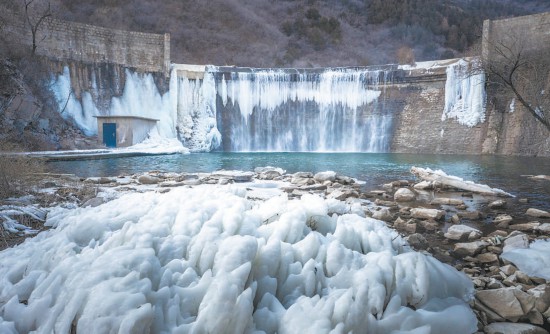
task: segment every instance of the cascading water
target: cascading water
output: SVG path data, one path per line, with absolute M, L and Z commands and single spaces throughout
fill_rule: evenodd
M 228 151 L 310 151 L 351 152 L 381 152 L 388 151 L 392 119 L 392 115 L 384 110 L 383 103 L 377 100 L 385 83 L 390 80 L 390 71 L 363 69 L 328 69 L 323 71 L 271 70 L 255 70 L 211 68 L 216 78 L 219 101 L 217 110 L 218 126 L 222 134 L 223 150 Z

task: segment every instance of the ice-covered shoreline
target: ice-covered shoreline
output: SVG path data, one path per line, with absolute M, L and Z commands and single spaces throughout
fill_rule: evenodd
M 184 177 L 149 174 L 134 178 L 120 178 L 119 187 L 127 187 L 118 195 L 114 189 L 103 195 L 106 203 L 87 207 L 57 206 L 50 210 L 45 224 L 53 227 L 16 247 L 4 250 L 0 259 L 0 329 L 9 332 L 69 332 L 74 325 L 79 332 L 101 333 L 116 330 L 123 333 L 202 332 L 269 333 L 352 331 L 362 331 L 386 333 L 415 330 L 422 333 L 443 331 L 452 317 L 457 333 L 474 332 L 477 322 L 467 303 L 473 292 L 473 285 L 465 275 L 429 256 L 412 251 L 401 237 L 382 222 L 365 216 L 360 204 L 350 204 L 337 199 L 311 194 L 294 197 L 281 190 L 282 180 L 273 180 L 280 171 L 266 168 L 261 173 L 225 172 Z M 317 177 L 352 185 L 354 180 L 327 173 Z
M 20 245 L 0 252 L 0 328 L 6 332 L 55 331 L 102 332 L 107 328 L 134 333 L 145 328 L 151 332 L 312 332 L 433 333 L 448 332 L 450 318 L 456 333 L 474 333 L 479 326 L 495 322 L 493 293 L 521 300 L 526 313 L 502 316 L 499 321 L 535 321 L 537 310 L 546 298 L 547 283 L 536 277 L 522 276 L 514 275 L 510 266 L 499 268 L 492 256 L 500 243 L 508 244 L 519 237 L 527 247 L 529 239 L 517 233 L 484 235 L 461 219 L 476 219 L 471 207 L 438 181 L 422 182 L 395 181 L 375 190 L 361 188 L 360 181 L 332 172 L 286 174 L 281 168 L 265 167 L 252 172 L 218 171 L 211 173 L 174 173 L 152 172 L 133 175 L 83 179 L 68 187 L 52 181 L 42 194 L 57 202 L 50 207 L 46 223 L 52 228 Z M 487 273 L 502 271 L 515 289 L 507 289 Z M 508 201 L 484 193 L 478 196 L 495 200 L 490 205 L 502 207 Z M 494 219 L 500 229 L 522 225 Z M 523 282 L 539 282 L 537 287 L 512 283 L 516 276 Z M 442 236 L 446 220 L 455 224 Z M 538 231 L 546 225 L 532 225 Z M 443 251 L 447 244 L 455 250 Z M 455 260 L 445 260 L 450 255 L 457 256 Z

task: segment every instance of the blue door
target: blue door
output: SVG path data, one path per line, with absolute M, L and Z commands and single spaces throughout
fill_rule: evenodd
M 112 148 L 116 147 L 116 123 L 103 123 L 103 141 L 106 146 Z

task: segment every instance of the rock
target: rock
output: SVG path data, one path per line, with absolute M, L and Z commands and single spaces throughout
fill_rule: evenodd
M 506 240 L 505 238 L 503 250 L 505 252 L 509 251 L 513 249 L 524 249 L 529 247 L 529 240 L 527 235 L 522 233 L 516 234 L 512 233 Z
M 534 325 L 522 323 L 497 322 L 484 327 L 484 332 L 487 334 L 548 334 L 548 331 L 540 327 Z
M 184 180 L 182 183 L 185 185 L 189 186 L 193 186 L 200 185 L 202 182 L 198 179 L 187 179 L 189 180 Z
M 508 235 L 509 234 L 505 231 L 501 230 L 495 230 L 495 231 L 489 234 L 488 236 L 491 237 L 507 237 Z
M 481 213 L 477 211 L 462 211 L 457 213 L 457 215 L 461 218 L 473 220 L 476 220 L 481 218 Z
M 459 199 L 447 198 L 435 198 L 429 203 L 432 205 L 465 205 L 464 201 Z
M 372 218 L 388 222 L 392 220 L 392 216 L 390 212 L 387 208 L 381 208 L 380 210 L 376 211 L 373 212 Z
M 439 227 L 438 223 L 434 222 L 435 221 L 422 220 L 418 222 L 418 224 L 419 230 L 430 231 L 435 231 L 439 229 Z
M 479 254 L 476 258 L 479 262 L 483 264 L 494 263 L 498 263 L 499 260 L 497 255 L 493 253 L 481 253 L 483 254 Z
M 302 186 L 301 188 L 302 190 L 311 191 L 320 191 L 327 190 L 327 186 L 322 184 L 312 184 L 314 185 Z
M 447 231 L 444 236 L 448 239 L 459 241 L 473 240 L 478 239 L 482 236 L 482 232 L 474 228 L 464 225 L 452 225 Z
M 254 170 L 255 173 L 259 174 L 269 172 L 275 172 L 281 175 L 285 173 L 285 170 L 282 169 L 277 167 L 265 166 L 267 167 L 256 167 Z
M 51 188 L 58 187 L 58 186 L 55 182 L 51 181 L 48 181 L 44 183 L 43 187 L 46 188 Z
M 475 242 L 463 243 L 459 243 L 455 244 L 454 251 L 455 254 L 459 256 L 473 256 L 480 253 L 485 247 L 489 246 L 489 243 L 488 243 L 484 241 L 473 241 Z
M 158 184 L 161 180 L 160 178 L 146 174 L 145 174 L 138 177 L 138 182 L 142 184 L 147 184 L 149 185 L 154 184 Z
M 399 217 L 395 220 L 393 227 L 398 230 L 404 231 L 413 234 L 411 233 L 416 233 L 417 224 L 416 224 L 414 220 L 405 221 Z
M 267 170 L 269 171 L 265 171 L 258 174 L 258 178 L 262 180 L 272 180 L 282 176 L 282 175 L 279 171 L 275 170 Z
M 451 220 L 451 222 L 455 224 L 459 224 L 460 223 L 460 219 L 458 215 L 457 214 L 453 214 L 455 215 L 452 215 Z
M 506 265 L 501 267 L 500 266 L 500 271 L 504 273 L 507 276 L 509 276 L 513 274 L 517 271 L 517 268 L 515 266 L 511 265 Z
M 500 214 L 502 215 L 496 215 L 498 216 L 493 219 L 493 224 L 494 224 L 499 228 L 508 228 L 511 223 L 512 223 L 513 219 L 514 218 L 509 215 L 505 214 Z
M 186 180 L 199 179 L 199 176 L 196 174 L 183 174 L 176 177 L 175 181 L 176 180 L 178 182 L 184 181 Z
M 538 222 L 528 222 L 530 223 L 518 224 L 517 224 L 509 226 L 509 229 L 520 231 L 533 231 L 537 229 L 540 225 L 540 223 Z
M 532 284 L 531 280 L 530 280 L 529 276 L 521 271 L 519 271 L 519 270 L 515 272 L 516 278 L 519 283 L 526 284 Z
M 474 307 L 475 308 L 481 311 L 489 310 L 492 315 L 490 318 L 495 321 L 502 321 L 502 319 L 515 322 L 527 316 L 531 311 L 535 310 L 535 298 L 532 296 L 516 288 L 504 288 L 500 289 L 476 291 Z
M 329 181 L 334 182 L 336 179 L 336 172 L 332 171 L 328 171 L 324 172 L 320 172 L 314 175 L 314 180 L 320 183 L 322 183 L 326 181 Z
M 546 211 L 541 210 L 532 208 L 530 208 L 526 211 L 526 215 L 527 215 L 538 218 L 550 218 L 550 213 Z
M 407 188 L 400 188 L 395 192 L 394 196 L 394 200 L 398 202 L 406 202 L 415 200 L 416 196 L 414 192 Z
M 540 225 L 536 228 L 536 231 L 538 231 L 544 234 L 550 234 L 550 223 L 544 223 Z
M 299 178 L 313 178 L 313 174 L 310 172 L 297 172 L 291 175 L 294 177 Z
M 529 199 L 525 198 L 520 198 L 518 201 L 518 202 L 523 203 L 528 203 L 529 201 Z
M 86 201 L 83 205 L 82 203 L 82 207 L 96 207 L 104 203 L 106 203 L 105 202 L 104 198 L 100 197 L 96 197 Z
M 301 186 L 313 185 L 315 182 L 312 178 L 308 178 L 298 177 L 294 176 L 296 177 L 292 177 L 291 182 L 290 180 L 291 183 L 296 185 Z
M 491 209 L 499 209 L 506 208 L 507 204 L 508 203 L 504 200 L 500 199 L 489 203 L 488 206 Z
M 536 299 L 536 307 L 539 312 L 543 313 L 547 311 L 547 310 L 550 311 L 549 306 L 550 308 L 550 285 L 545 284 L 541 284 L 534 288 L 528 290 L 527 293 L 535 297 Z
M 418 208 L 415 208 L 411 209 L 411 215 L 413 218 L 422 219 L 432 219 L 437 220 L 441 218 L 445 215 L 445 211 L 434 209 Z
M 491 289 L 497 289 L 504 288 L 504 285 L 500 282 L 497 280 L 493 278 L 490 278 L 490 281 L 486 284 L 486 288 Z
M 218 180 L 218 184 L 223 185 L 229 184 L 230 180 L 229 178 L 222 177 Z
M 327 198 L 332 198 L 343 201 L 347 199 L 349 197 L 357 197 L 359 196 L 358 193 L 352 190 L 341 190 L 337 189 L 335 190 L 334 190 L 327 195 Z
M 355 180 L 352 178 L 347 176 L 339 175 L 337 173 L 336 178 L 336 182 L 346 185 L 349 185 L 355 183 Z
M 416 249 L 425 249 L 429 246 L 428 242 L 424 236 L 418 233 L 414 233 L 407 237 L 406 240 L 408 241 L 409 245 Z

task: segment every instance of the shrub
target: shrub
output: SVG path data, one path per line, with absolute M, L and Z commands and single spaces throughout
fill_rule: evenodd
M 20 148 L 12 144 L 4 142 L 5 143 L 0 143 L 0 199 L 23 194 L 30 190 L 38 174 L 44 171 L 44 163 L 42 159 L 31 157 L 22 153 Z

